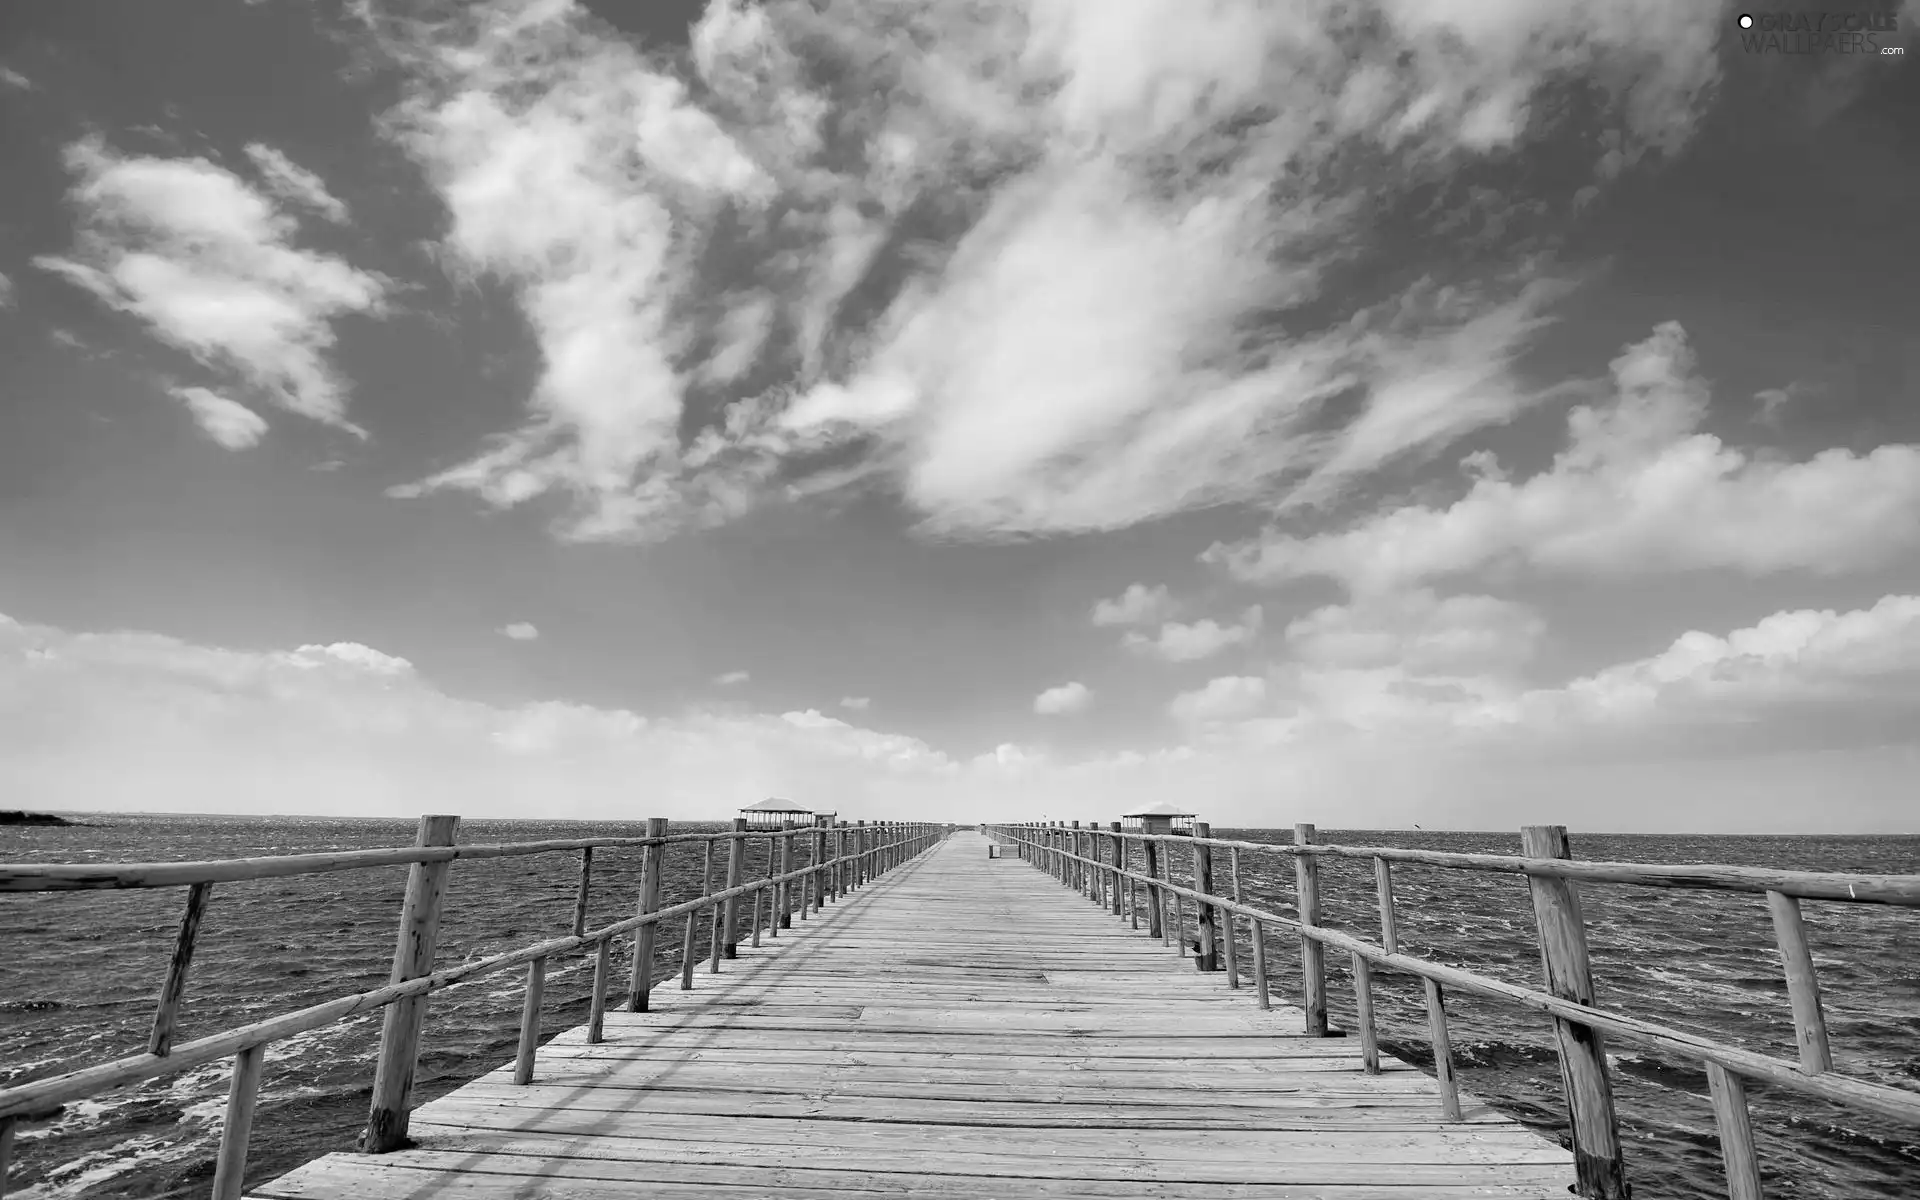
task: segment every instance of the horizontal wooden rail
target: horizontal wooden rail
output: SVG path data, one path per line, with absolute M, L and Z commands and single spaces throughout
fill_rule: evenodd
M 1116 848 L 1111 862 L 1069 851 L 1058 825 L 983 825 L 984 832 L 1017 845 L 1032 864 L 1057 875 L 1078 863 L 1146 887 L 1156 910 L 1167 896 L 1249 921 L 1256 931 L 1256 984 L 1264 998 L 1263 925 L 1292 929 L 1307 945 L 1336 948 L 1352 956 L 1357 988 L 1368 988 L 1373 967 L 1398 971 L 1424 980 L 1443 1103 L 1455 1112 L 1442 992 L 1445 988 L 1501 1000 L 1554 1018 L 1561 1035 L 1563 1082 L 1583 1089 L 1568 1099 L 1574 1110 L 1576 1148 L 1614 1139 L 1611 1096 L 1597 1039 L 1601 1034 L 1701 1063 L 1715 1082 L 1714 1099 L 1731 1194 L 1743 1200 L 1759 1195 L 1742 1081 L 1756 1080 L 1920 1128 L 1920 1094 L 1833 1073 L 1796 897 L 1907 906 L 1920 891 L 1920 877 L 1835 875 L 1716 866 L 1684 867 L 1684 877 L 1653 865 L 1577 862 L 1564 858 L 1442 854 L 1312 844 L 1312 826 L 1300 826 L 1293 846 L 1117 830 L 1103 834 Z M 1543 882 L 1582 880 L 1766 894 L 1780 934 L 1802 1061 L 1796 1063 L 1598 1007 L 1591 1000 L 1577 895 L 1540 891 Z M 1549 991 L 1513 984 L 1401 952 L 1396 942 L 1390 862 L 1527 875 L 1535 881 L 1535 906 L 1543 942 Z M 1134 872 L 1126 847 L 1137 840 L 1147 847 L 1176 845 L 1285 853 L 1304 863 L 1327 852 L 1374 861 L 1384 945 L 1322 927 L 1303 898 L 1298 919 L 1268 911 L 1205 888 L 1179 886 L 1163 871 Z M 1580 1195 L 1625 1196 L 1615 1145 L 1613 1161 L 1597 1172 L 1591 1154 L 1582 1153 Z M 1566 852 L 1564 829 L 1543 825 L 1525 830 L 1530 849 Z M 1370 994 L 1357 997 L 1368 1045 L 1373 1039 Z
M 384 1007 L 388 1011 L 367 1150 L 380 1151 L 402 1144 L 416 1042 L 423 997 L 493 973 L 528 966 L 515 1077 L 531 1079 L 547 958 L 579 951 L 594 955 L 594 992 L 589 1021 L 597 1034 L 609 971 L 608 952 L 612 938 L 705 910 L 720 914 L 744 898 L 760 896 L 844 870 L 868 880 L 913 859 L 944 837 L 949 827 L 922 823 L 881 822 L 863 826 L 853 852 L 824 857 L 830 827 L 836 849 L 848 844 L 838 824 L 629 838 L 592 838 L 487 846 L 449 846 L 457 817 L 422 819 L 420 844 L 410 848 L 192 863 L 69 865 L 0 864 L 9 891 L 26 891 L 190 885 L 194 890 L 160 1003 L 149 1051 L 0 1090 L 0 1196 L 17 1122 L 57 1117 L 63 1105 L 110 1089 L 179 1073 L 232 1057 L 236 1063 L 213 1192 L 214 1200 L 235 1200 L 239 1196 L 265 1045 Z M 177 1045 L 170 1042 L 199 919 L 211 883 L 395 865 L 412 864 L 393 979 L 383 987 L 355 993 Z M 410 969 L 431 962 L 441 893 L 435 873 L 454 861 L 518 856 L 579 849 L 583 857 L 569 934 L 437 971 Z M 705 843 L 764 837 L 791 846 L 795 837 L 813 838 L 812 862 L 779 871 L 666 907 L 657 906 L 663 852 L 673 842 Z M 585 929 L 594 847 L 645 846 L 651 856 L 642 881 L 642 912 L 591 930 Z M 398 1108 L 382 1123 L 382 1077 L 401 1081 L 389 1087 L 388 1104 Z M 651 985 L 650 967 L 636 956 L 636 968 Z M 408 1009 L 397 1034 L 394 1013 Z M 816 890 L 816 907 L 828 897 Z
M 582 838 L 511 844 L 488 844 L 380 849 L 187 862 L 78 864 L 0 863 L 0 892 L 26 892 L 134 889 L 266 879 L 387 866 L 517 857 L 604 847 L 630 847 L 763 837 L 792 837 L 811 833 L 811 826 L 794 829 L 669 835 L 661 838 Z
M 1335 857 L 1405 863 L 1469 871 L 1564 878 L 1579 881 L 1674 889 L 1720 891 L 1751 894 L 1777 893 L 1804 899 L 1920 908 L 1920 875 L 1891 875 L 1806 872 L 1716 864 L 1646 864 L 1597 860 L 1550 859 L 1337 844 L 1281 844 L 1123 831 L 1116 836 L 1131 840 L 1195 844 L 1292 856 Z M 990 829 L 1018 827 L 991 825 Z

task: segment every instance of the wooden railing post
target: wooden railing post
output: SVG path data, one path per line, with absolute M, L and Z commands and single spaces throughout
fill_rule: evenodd
M 1801 1069 L 1809 1074 L 1818 1074 L 1832 1069 L 1832 1059 L 1815 970 L 1799 898 L 1771 890 L 1767 897 L 1788 990 Z
M 1250 919 L 1250 943 L 1252 952 L 1254 981 L 1257 1003 L 1261 1010 L 1271 1010 L 1271 994 L 1266 955 L 1267 945 L 1265 940 L 1264 923 L 1257 919 Z M 1233 883 L 1236 902 L 1241 900 L 1237 855 L 1233 863 Z
M 1143 838 L 1141 842 L 1145 861 L 1144 874 L 1148 881 L 1146 885 L 1149 903 L 1149 936 L 1158 938 L 1164 942 L 1166 938 L 1164 915 L 1164 898 L 1158 883 L 1160 878 L 1159 861 L 1160 843 L 1150 838 Z
M 682 990 L 692 990 L 695 958 L 696 933 L 702 908 L 697 907 L 688 911 L 685 923 L 680 968 Z M 703 868 L 700 897 L 711 896 L 714 858 L 714 838 L 704 839 Z
M 633 960 L 631 965 L 628 1004 L 629 1012 L 649 1012 L 653 960 L 657 943 L 658 921 L 640 926 L 635 932 Z M 643 847 L 641 880 L 636 915 L 644 917 L 659 910 L 662 892 L 667 845 L 657 842 Z M 647 818 L 645 836 L 651 839 L 665 838 L 668 826 L 667 819 Z
M 586 1037 L 587 1044 L 600 1044 L 604 1039 L 604 1021 L 611 968 L 611 939 L 603 936 L 595 944 L 595 958 Z
M 1716 1063 L 1708 1062 L 1706 1067 L 1728 1188 L 1728 1200 L 1764 1200 L 1745 1089 L 1743 1080 Z
M 1122 894 L 1123 890 L 1121 872 L 1126 867 L 1123 858 L 1123 842 L 1119 835 L 1121 824 L 1118 820 L 1109 823 L 1107 838 L 1110 844 L 1112 867 L 1110 878 L 1110 901 L 1112 914 L 1117 917 L 1122 916 Z
M 1613 1098 L 1601 1034 L 1589 1025 L 1553 1018 L 1570 1118 L 1578 1195 L 1595 1200 L 1623 1200 L 1629 1194 L 1624 1172 Z M 1579 894 L 1573 880 L 1529 874 L 1547 991 L 1585 1006 L 1593 1006 L 1595 995 Z M 1571 859 L 1571 848 L 1564 825 L 1525 826 L 1522 833 L 1524 855 L 1531 858 Z
M 787 877 L 793 875 L 793 822 L 781 822 L 780 845 L 780 874 Z M 776 923 L 783 929 L 791 929 L 793 925 L 793 885 L 781 878 L 780 889 L 780 919 Z
M 390 1152 L 406 1144 L 410 1105 L 427 997 L 421 994 L 398 1000 L 386 1007 L 367 1126 L 362 1139 L 362 1150 L 371 1154 Z M 390 985 L 431 974 L 449 861 L 412 864 L 403 903 Z M 457 815 L 428 815 L 420 818 L 415 846 L 453 846 L 460 819 Z M 242 1075 L 236 1063 L 235 1085 L 238 1089 Z M 252 1084 L 257 1087 L 257 1063 Z
M 1217 910 L 1205 900 L 1197 900 L 1196 905 L 1196 931 L 1195 964 L 1197 971 L 1216 972 L 1221 969 L 1217 923 Z M 1210 848 L 1200 843 L 1211 836 L 1210 822 L 1197 821 L 1194 825 L 1194 841 L 1191 847 L 1194 890 L 1204 896 L 1213 896 L 1212 862 Z
M 730 890 L 739 887 L 743 881 L 746 841 L 745 835 L 747 820 L 743 817 L 735 817 L 732 828 L 735 835 L 729 842 L 729 847 L 725 887 Z M 736 959 L 739 923 L 739 897 L 730 896 L 724 903 L 723 932 L 723 954 L 726 959 Z
M 1374 1012 L 1371 962 L 1358 952 L 1350 955 L 1354 983 L 1357 1019 L 1360 1030 L 1363 1072 L 1367 1074 L 1377 1074 L 1381 1071 L 1376 1021 Z
M 532 1083 L 539 1034 L 539 1023 L 544 990 L 546 961 L 545 956 L 529 961 L 523 999 L 523 1007 L 513 1082 L 522 1086 Z
M 170 964 L 158 1000 L 148 1048 L 150 1055 L 163 1056 L 170 1052 L 199 928 L 209 900 L 212 884 L 205 882 L 190 884 Z
M 574 936 L 581 936 L 585 931 L 589 906 L 593 853 L 593 846 L 582 847 L 581 869 L 577 889 L 572 932 Z
M 829 868 L 827 864 L 827 824 L 830 818 L 816 817 L 813 837 L 814 891 L 814 912 L 821 912 L 824 908 L 825 894 L 829 881 Z
M 854 852 L 854 884 L 856 888 L 863 887 L 868 881 L 869 864 L 866 857 L 868 849 L 868 833 L 865 820 L 856 820 L 854 832 L 855 845 Z
M 1089 821 L 1087 839 L 1089 856 L 1097 864 L 1089 868 L 1089 898 L 1104 910 L 1108 902 L 1106 892 L 1110 879 L 1105 860 L 1106 852 L 1106 841 L 1099 820 Z
M 1327 1003 L 1323 944 L 1302 933 L 1301 950 L 1306 1036 L 1325 1037 L 1328 1033 Z M 1321 910 L 1319 890 L 1319 861 L 1317 856 L 1302 853 L 1295 856 L 1298 918 L 1304 926 L 1320 926 Z M 1295 825 L 1295 844 L 1303 846 L 1314 842 L 1315 826 L 1309 822 Z
M 243 1048 L 235 1057 L 211 1196 L 212 1200 L 240 1200 L 243 1193 L 243 1178 L 264 1057 L 265 1043 Z M 443 864 L 416 864 L 415 870 L 421 865 L 447 866 Z
M 1457 1121 L 1462 1119 L 1451 1052 L 1447 1018 L 1444 1003 L 1444 993 L 1439 983 L 1431 978 L 1423 978 L 1430 1034 L 1435 1062 L 1435 1076 L 1441 1099 L 1442 1115 L 1448 1120 Z

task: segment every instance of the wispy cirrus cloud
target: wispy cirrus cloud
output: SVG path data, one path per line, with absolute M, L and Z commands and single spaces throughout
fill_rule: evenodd
M 344 223 L 349 215 L 346 205 L 331 193 L 319 176 L 294 162 L 281 151 L 271 146 L 255 142 L 245 146 L 245 152 L 261 177 L 268 191 L 283 201 L 301 206 L 336 223 Z
M 716 685 L 729 687 L 743 684 L 751 680 L 750 672 L 743 670 L 734 670 L 716 676 L 713 681 Z
M 64 158 L 76 180 L 69 195 L 80 223 L 72 254 L 39 256 L 34 264 L 91 292 L 105 304 L 142 321 L 154 336 L 233 376 L 233 383 L 284 411 L 364 436 L 347 415 L 348 385 L 327 358 L 335 343 L 334 321 L 348 315 L 381 313 L 388 282 L 333 256 L 297 246 L 298 224 L 246 180 L 205 158 L 168 159 L 118 153 L 96 137 L 69 145 Z
M 713 3 L 691 37 L 696 88 L 570 3 L 470 5 L 446 22 L 375 20 L 382 40 L 415 81 L 391 128 L 425 166 L 453 220 L 447 245 L 464 270 L 498 279 L 516 294 L 546 361 L 521 429 L 398 494 L 458 488 L 504 507 L 557 491 L 573 501 L 561 531 L 572 538 L 652 538 L 737 516 L 767 496 L 879 485 L 898 492 L 931 530 L 972 538 L 1114 528 L 1204 505 L 1273 495 L 1318 504 L 1376 470 L 1512 416 L 1531 401 L 1506 371 L 1564 286 L 1539 216 L 1685 138 L 1715 70 L 1716 11 L 1634 2 L 1600 16 L 1562 4 L 1500 5 L 1496 14 L 1386 2 L 1310 11 L 1238 0 L 1184 13 L 1065 0 L 867 7 Z M 1571 89 L 1598 100 L 1597 159 L 1567 194 L 1434 186 L 1557 129 Z

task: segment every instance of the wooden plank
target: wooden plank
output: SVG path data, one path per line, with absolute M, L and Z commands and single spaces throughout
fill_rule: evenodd
M 919 858 L 906 858 L 919 827 L 895 829 L 876 865 L 896 864 L 820 909 L 758 948 L 742 944 L 724 972 L 654 1000 L 650 1012 L 605 1014 L 599 1042 L 576 1028 L 543 1043 L 529 1083 L 517 1086 L 512 1062 L 412 1113 L 415 1148 L 378 1156 L 331 1154 L 253 1191 L 264 1200 L 497 1200 L 605 1200 L 628 1195 L 806 1197 L 884 1192 L 922 1197 L 1317 1197 L 1327 1200 L 1563 1195 L 1574 1174 L 1566 1151 L 1464 1095 L 1458 1120 L 1446 1117 L 1433 1078 L 1390 1057 L 1368 1075 L 1356 1040 L 1310 1038 L 1301 1009 L 1258 1002 L 1166 954 L 1158 931 L 1139 931 L 1058 885 L 1071 831 L 1054 829 L 1030 858 L 986 859 L 980 835 L 960 832 Z

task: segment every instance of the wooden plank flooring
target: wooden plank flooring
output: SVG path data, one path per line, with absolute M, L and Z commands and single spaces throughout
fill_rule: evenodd
M 542 1045 L 533 1084 L 514 1086 L 510 1064 L 413 1112 L 415 1148 L 383 1155 L 333 1153 L 248 1193 L 260 1200 L 600 1200 L 637 1196 L 820 1198 L 868 1195 L 931 1197 L 1173 1197 L 1374 1200 L 1480 1196 L 1564 1198 L 1573 1177 L 1569 1153 L 1463 1095 L 1463 1121 L 1442 1121 L 1431 1077 L 1392 1059 L 1377 1077 L 1361 1072 L 1357 1039 L 1305 1039 L 1298 1009 L 1258 1010 L 1250 987 L 1236 990 L 1016 858 L 989 859 L 980 835 L 967 831 L 858 892 L 709 975 L 701 963 L 693 992 L 679 991 L 677 976 L 656 986 L 651 1014 L 608 1013 L 604 1043 L 590 1047 L 577 1027 Z

